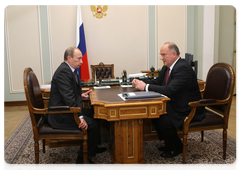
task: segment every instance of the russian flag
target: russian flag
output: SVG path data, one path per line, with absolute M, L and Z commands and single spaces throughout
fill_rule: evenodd
M 89 79 L 89 70 L 87 54 L 85 39 L 84 28 L 82 20 L 81 10 L 81 6 L 79 4 L 77 11 L 77 46 L 80 50 L 81 51 L 83 56 L 82 61 L 83 59 L 83 65 L 82 63 L 79 69 L 77 69 L 77 70 L 79 74 L 81 80 L 82 79 Z

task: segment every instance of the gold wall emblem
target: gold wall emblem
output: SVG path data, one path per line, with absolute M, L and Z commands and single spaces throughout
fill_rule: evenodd
M 104 18 L 102 17 L 107 15 L 106 12 L 108 9 L 108 5 L 91 5 L 91 10 L 93 14 L 93 16 L 99 19 Z

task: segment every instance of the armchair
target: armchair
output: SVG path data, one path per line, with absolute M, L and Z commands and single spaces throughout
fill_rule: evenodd
M 189 132 L 201 131 L 202 139 L 201 139 L 203 143 L 204 131 L 207 130 L 219 129 L 223 129 L 223 159 L 226 159 L 227 134 L 229 114 L 232 100 L 233 92 L 235 84 L 235 75 L 233 69 L 229 64 L 223 63 L 217 63 L 211 67 L 209 71 L 207 76 L 205 89 L 203 91 L 203 99 L 196 101 L 190 102 L 189 104 L 192 108 L 190 114 L 186 118 L 183 125 L 183 129 L 178 129 L 179 132 L 183 134 L 183 163 L 185 163 L 186 156 L 187 142 L 187 136 Z M 196 108 L 200 106 L 205 106 L 206 116 L 201 122 L 191 122 L 191 121 L 195 114 Z
M 80 120 L 77 113 L 81 111 L 80 107 L 59 106 L 48 108 L 44 108 L 44 102 L 39 84 L 37 78 L 35 74 L 31 68 L 25 68 L 23 77 L 24 81 L 24 88 L 27 102 L 31 119 L 34 137 L 35 157 L 35 163 L 38 164 L 39 162 L 39 145 L 38 141 L 42 139 L 43 147 L 43 153 L 45 153 L 45 140 L 83 140 L 83 151 L 84 163 L 87 163 L 87 132 L 85 129 L 75 130 L 68 130 L 54 129 L 47 123 L 43 123 L 41 122 L 45 114 L 73 113 L 76 123 L 79 124 Z M 80 142 L 79 145 L 80 147 Z
M 96 79 L 99 79 L 101 77 L 102 79 L 115 78 L 114 75 L 114 64 L 105 65 L 104 63 L 100 62 L 99 65 L 91 65 L 92 80 L 93 79 L 95 79 L 95 73 L 96 75 Z

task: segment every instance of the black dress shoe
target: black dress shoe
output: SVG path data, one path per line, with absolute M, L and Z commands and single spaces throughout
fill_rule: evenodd
M 76 161 L 76 164 L 83 164 L 84 163 L 83 158 L 79 158 L 79 156 Z M 90 164 L 96 164 L 89 158 L 87 158 L 87 163 Z
M 175 149 L 171 151 L 165 151 L 161 154 L 159 155 L 162 157 L 168 158 L 177 156 L 178 154 L 182 153 L 182 149 L 180 148 L 176 148 L 178 149 Z
M 93 162 L 92 161 L 92 160 L 88 158 L 87 165 L 87 169 L 101 169 L 101 165 L 97 164 Z M 84 167 L 83 160 L 81 160 L 77 159 L 76 164 L 77 167 Z
M 101 153 L 106 151 L 108 149 L 105 147 L 99 148 L 97 145 L 96 153 Z

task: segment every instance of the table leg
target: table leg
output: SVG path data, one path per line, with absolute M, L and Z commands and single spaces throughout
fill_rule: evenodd
M 113 122 L 112 123 L 111 128 L 112 128 L 110 148 L 114 164 L 115 163 L 125 163 L 129 164 L 131 163 L 135 164 L 140 163 L 145 163 L 145 160 L 143 156 L 143 120 L 141 119 L 137 119 L 135 120 L 124 120 Z

